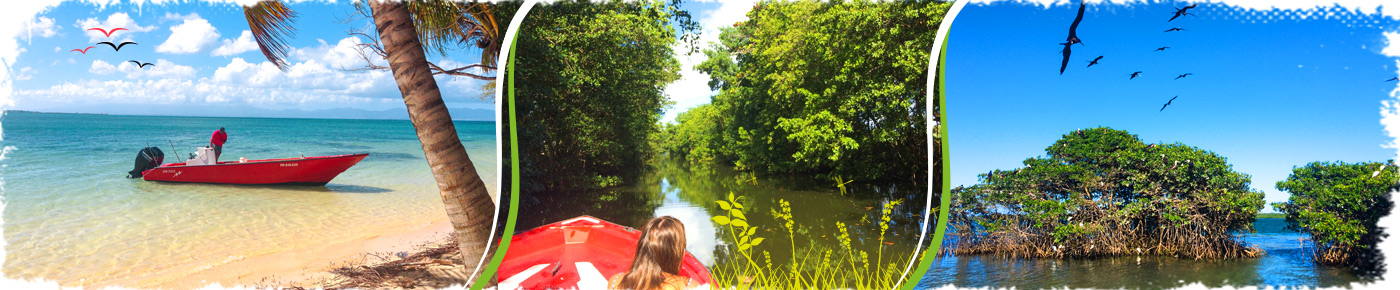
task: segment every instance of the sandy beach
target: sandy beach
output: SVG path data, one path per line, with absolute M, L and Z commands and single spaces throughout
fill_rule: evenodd
M 450 237 L 451 225 L 445 218 L 418 227 L 365 239 L 328 245 L 310 246 L 252 257 L 237 258 L 231 262 L 199 271 L 193 274 L 181 277 L 137 277 L 112 283 L 118 285 L 127 285 L 142 288 L 181 289 L 195 289 L 214 283 L 221 285 L 294 287 L 318 288 L 335 277 L 329 271 L 339 267 L 380 263 L 388 259 L 395 259 L 397 253 L 411 254 L 431 245 L 442 244 Z

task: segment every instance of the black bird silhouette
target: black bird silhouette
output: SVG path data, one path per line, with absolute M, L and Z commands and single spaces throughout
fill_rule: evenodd
M 1166 107 L 1172 103 L 1178 96 L 1175 96 L 1163 105 L 1161 109 L 1159 109 L 1159 112 L 1163 111 Z
M 1178 79 L 1183 78 L 1187 76 L 1192 75 L 1192 73 L 1184 73 L 1186 74 L 1182 74 L 1176 77 L 1175 79 Z
M 154 64 L 150 63 L 142 63 L 138 61 L 134 60 L 129 60 L 129 62 L 136 64 L 139 68 L 143 68 L 146 66 L 151 65 L 149 66 L 154 66 Z
M 1142 72 L 1143 71 L 1139 71 L 1132 73 L 1130 76 L 1130 80 L 1135 78 L 1139 76 Z
M 1193 14 L 1191 14 L 1186 10 L 1194 8 L 1198 5 L 1194 4 L 1180 8 L 1175 10 L 1174 15 L 1170 20 L 1169 18 L 1169 22 L 1183 15 L 1187 15 L 1196 16 Z
M 1161 47 L 1159 48 L 1158 48 L 1154 51 L 1163 51 L 1171 47 Z
M 1392 78 L 1388 80 L 1386 80 L 1386 82 L 1395 81 L 1400 81 L 1400 77 L 1395 77 L 1397 78 Z
M 1083 18 L 1085 10 L 1085 5 L 1083 0 L 1079 2 L 1081 2 L 1077 12 L 1077 15 L 1070 27 L 1066 42 L 1072 44 L 1082 44 L 1082 42 L 1077 36 L 1077 26 L 1079 25 Z
M 1085 67 L 1090 67 L 1099 63 L 1097 62 L 1105 56 L 1099 56 L 1094 59 L 1095 60 L 1089 61 L 1089 65 Z
M 1175 28 L 1171 28 L 1163 32 L 1181 31 L 1185 31 L 1185 29 L 1178 27 L 1173 27 Z
M 110 46 L 115 49 L 113 50 L 119 51 L 121 47 L 123 47 L 128 44 L 138 44 L 134 42 L 126 41 L 128 42 L 122 42 L 120 45 L 114 44 L 111 42 L 99 42 L 96 44 L 105 44 Z
M 1085 3 L 1081 0 L 1080 6 L 1076 17 L 1070 26 L 1068 35 L 1065 42 L 1059 44 L 1064 46 L 1064 48 L 1061 52 L 1063 57 L 1060 72 L 1060 74 L 1063 74 L 1071 55 L 1071 46 L 1077 43 L 1082 45 L 1082 41 L 1077 36 L 1076 30 L 1083 17 L 1085 9 Z

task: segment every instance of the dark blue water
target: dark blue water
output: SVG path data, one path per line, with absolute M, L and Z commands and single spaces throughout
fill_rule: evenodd
M 1284 219 L 1258 219 L 1256 226 L 1257 233 L 1241 237 L 1245 242 L 1259 247 L 1267 253 L 1261 258 L 1203 261 L 1165 257 L 1122 257 L 1091 259 L 1013 259 L 983 255 L 959 257 L 948 256 L 937 260 L 919 283 L 920 288 L 931 288 L 949 285 L 960 287 L 1028 288 L 1033 289 L 1056 287 L 1085 288 L 1172 288 L 1200 283 L 1209 287 L 1222 287 L 1226 286 L 1323 287 L 1345 286 L 1363 280 L 1342 268 L 1318 266 L 1313 264 L 1310 247 L 1304 234 L 1285 230 Z

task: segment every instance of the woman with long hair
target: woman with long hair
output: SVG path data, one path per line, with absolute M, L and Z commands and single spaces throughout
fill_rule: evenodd
M 629 271 L 615 275 L 609 279 L 609 289 L 628 290 L 674 290 L 685 289 L 691 286 L 692 281 L 685 277 L 679 276 L 682 260 L 686 254 L 686 242 L 684 225 L 677 219 L 669 216 L 664 216 L 651 219 L 642 229 L 641 237 L 638 242 L 634 259 Z

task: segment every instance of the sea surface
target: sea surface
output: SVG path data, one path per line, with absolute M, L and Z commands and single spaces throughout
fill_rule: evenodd
M 356 120 L 129 116 L 6 112 L 0 118 L 3 133 L 0 137 L 0 189 L 3 193 L 4 276 L 13 279 L 46 279 L 66 285 L 149 287 L 240 260 L 287 252 L 312 252 L 330 246 L 406 231 L 446 220 L 444 207 L 412 125 L 406 120 Z M 206 144 L 211 132 L 225 126 L 229 137 L 221 160 L 260 159 L 363 153 L 370 155 L 323 187 L 207 185 L 152 182 L 125 178 L 141 148 L 153 145 L 163 150 L 168 164 Z M 496 192 L 497 172 L 494 122 L 454 122 L 462 141 L 489 190 Z
M 1307 235 L 1285 229 L 1285 220 L 1278 218 L 1261 218 L 1255 222 L 1256 232 L 1241 237 L 1245 242 L 1265 250 L 1266 254 L 1259 258 L 1204 261 L 1153 256 L 1088 259 L 1013 259 L 983 255 L 956 257 L 950 255 L 937 260 L 919 283 L 920 287 L 930 288 L 943 286 L 1035 289 L 1052 288 L 1094 288 L 1159 289 L 1180 287 L 1199 283 L 1209 287 L 1244 286 L 1301 287 L 1344 287 L 1363 280 L 1342 268 L 1314 265 Z

